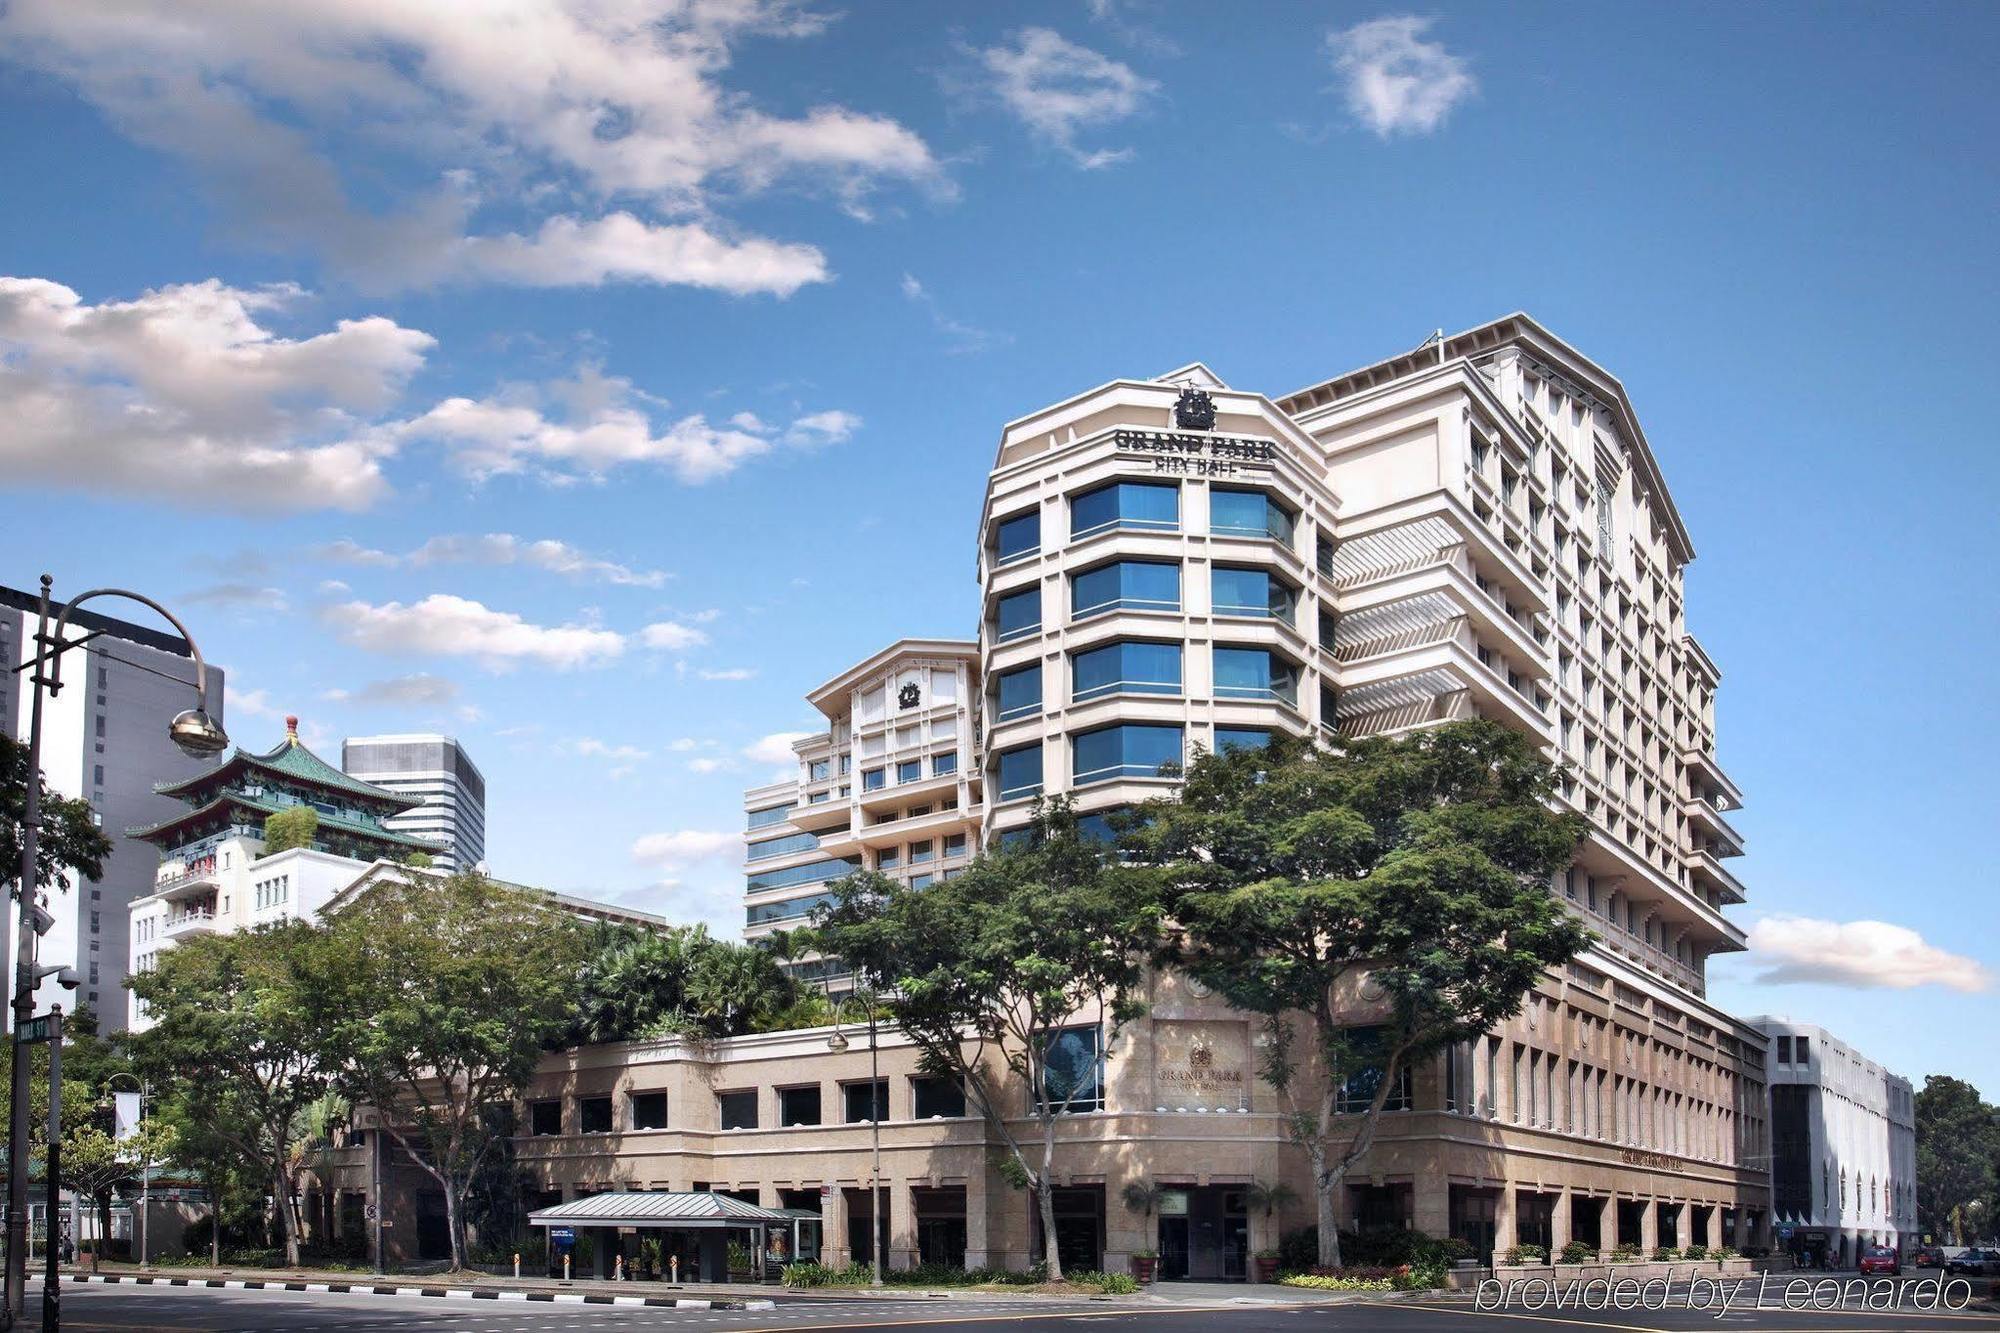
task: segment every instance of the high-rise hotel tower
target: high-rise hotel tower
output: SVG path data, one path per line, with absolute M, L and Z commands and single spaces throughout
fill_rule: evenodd
M 1725 912 L 1744 892 L 1725 862 L 1743 849 L 1727 815 L 1740 796 L 1715 759 L 1716 666 L 1687 630 L 1681 575 L 1695 552 L 1625 390 L 1609 372 L 1518 313 L 1276 399 L 1230 387 L 1199 363 L 1154 379 L 1111 381 L 1005 425 L 980 518 L 977 656 L 952 678 L 977 692 L 956 736 L 977 771 L 952 784 L 985 843 L 1027 823 L 1035 796 L 1063 793 L 1097 814 L 1172 790 L 1172 770 L 1198 748 L 1259 744 L 1271 734 L 1394 735 L 1460 718 L 1492 718 L 1533 735 L 1563 767 L 1561 799 L 1589 821 L 1573 865 L 1550 886 L 1596 931 L 1597 943 L 1538 988 L 1517 1020 L 1414 1073 L 1342 1205 L 1345 1219 L 1462 1236 L 1484 1250 L 1517 1243 L 1664 1246 L 1755 1241 L 1769 1218 L 1764 1037 L 1705 1001 L 1706 960 L 1744 945 Z M 1179 1114 L 1169 1068 L 1199 1048 L 1203 1067 L 1253 1066 L 1254 1026 L 1212 998 L 1164 976 L 1107 1091 L 1103 1167 L 1077 1144 L 1076 1180 L 1117 1173 L 1115 1139 L 1153 1153 L 1152 1179 L 1208 1183 L 1214 1144 L 1182 1163 L 1172 1125 L 1142 1123 Z M 861 809 L 835 835 L 845 852 L 773 892 L 752 860 L 752 926 L 810 900 L 852 863 L 912 874 L 908 840 L 893 838 L 895 784 L 906 771 L 927 795 L 936 775 L 903 764 L 882 789 L 840 794 Z M 884 691 L 868 721 L 843 714 L 799 751 L 838 792 L 862 744 L 899 746 L 895 701 Z M 808 769 L 799 784 L 751 793 L 752 844 L 829 837 Z M 1254 1113 L 1204 1124 L 1202 1139 L 1267 1140 L 1281 1171 L 1282 1118 Z M 1224 1110 L 1259 1111 L 1261 1090 Z M 1227 1191 L 1190 1208 L 1228 1208 Z

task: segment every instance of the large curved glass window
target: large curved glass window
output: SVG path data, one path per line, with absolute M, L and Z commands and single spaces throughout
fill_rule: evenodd
M 746 906 L 746 925 L 754 925 L 768 921 L 793 919 L 809 915 L 819 907 L 832 905 L 835 896 L 827 892 L 806 897 Z
M 1037 586 L 998 599 L 996 614 L 999 641 L 1003 642 L 1037 632 L 1041 625 L 1041 588 Z
M 1236 617 L 1269 617 L 1292 623 L 1296 606 L 1297 591 L 1262 569 L 1216 566 L 1211 570 L 1211 606 L 1214 615 Z
M 1112 530 L 1174 532 L 1179 530 L 1179 486 L 1170 484 L 1118 482 L 1076 495 L 1071 499 L 1071 538 L 1075 540 Z
M 997 762 L 998 800 L 1008 800 L 1040 794 L 1043 784 L 1043 747 L 1038 743 L 1034 745 L 1000 753 Z
M 1213 535 L 1276 539 L 1289 545 L 1294 533 L 1294 518 L 1291 512 L 1276 503 L 1262 491 L 1244 491 L 1212 489 L 1210 493 L 1210 530 Z
M 1040 548 L 1039 510 L 1033 510 L 1002 521 L 997 525 L 996 544 L 997 564 L 1002 566 L 1038 553 Z
M 1239 749 L 1260 749 L 1268 747 L 1272 733 L 1269 729 L 1217 726 L 1214 732 L 1214 752 L 1220 754 Z
M 1213 651 L 1215 695 L 1219 698 L 1278 700 L 1297 706 L 1298 671 L 1293 663 L 1264 649 L 1217 647 Z
M 753 842 L 748 845 L 746 859 L 754 861 L 818 848 L 819 842 L 817 835 L 809 832 L 800 832 L 759 842 Z
M 1180 607 L 1180 566 L 1174 562 L 1120 561 L 1075 575 L 1072 580 L 1071 610 L 1073 619 L 1116 610 L 1179 611 Z
M 859 858 L 841 858 L 810 863 L 762 872 L 747 876 L 746 892 L 755 892 L 805 883 L 838 879 L 861 868 Z
M 1122 724 L 1078 734 L 1073 740 L 1073 781 L 1078 785 L 1124 777 L 1151 778 L 1172 776 L 1183 762 L 1182 729 L 1178 726 L 1139 724 Z
M 1043 699 L 1041 665 L 1035 664 L 1000 674 L 997 678 L 997 720 L 1002 722 L 1033 715 L 1041 710 Z
M 1072 701 L 1081 702 L 1115 693 L 1178 695 L 1182 692 L 1181 649 L 1180 645 L 1133 641 L 1120 641 L 1072 656 Z

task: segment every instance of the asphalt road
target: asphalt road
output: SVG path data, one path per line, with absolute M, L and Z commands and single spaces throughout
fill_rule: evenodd
M 2000 1328 L 2000 1316 L 1978 1312 L 1924 1313 L 1733 1311 L 1720 1318 L 1701 1310 L 1543 1313 L 1475 1310 L 1468 1301 L 1424 1300 L 1335 1305 L 1118 1306 L 965 1299 L 930 1306 L 906 1301 L 800 1301 L 769 1311 L 713 1311 L 512 1303 L 325 1293 L 64 1284 L 64 1328 L 80 1333 L 102 1330 L 339 1330 L 349 1333 L 380 1330 L 449 1330 L 455 1333 L 606 1333 L 627 1329 L 727 1330 L 731 1333 L 802 1333 L 806 1330 L 948 1327 L 956 1333 L 1033 1324 L 1043 1329 L 1185 1329 L 1189 1333 L 1306 1333 L 1595 1333 L 1599 1330 L 1771 1329 L 1786 1333 L 1956 1333 Z M 38 1312 L 39 1287 L 28 1293 Z

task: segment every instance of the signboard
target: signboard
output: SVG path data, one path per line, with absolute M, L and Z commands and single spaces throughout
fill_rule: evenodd
M 53 1020 L 51 1015 L 43 1015 L 29 1019 L 19 1027 L 18 1040 L 25 1043 L 40 1043 L 49 1041 L 52 1034 Z
M 1675 1157 L 1662 1154 L 1637 1150 L 1623 1150 L 1620 1159 L 1626 1164 L 1654 1170 L 1678 1172 L 1683 1170 L 1683 1163 Z
M 1118 429 L 1113 436 L 1117 448 L 1153 455 L 1154 472 L 1204 476 L 1234 476 L 1248 471 L 1270 469 L 1278 455 L 1278 446 L 1273 440 L 1250 437 L 1217 436 L 1203 433 Z
M 1155 1020 L 1152 1026 L 1155 1090 L 1159 1105 L 1234 1109 L 1247 1104 L 1250 1058 L 1247 1026 L 1239 1021 Z
M 551 1243 L 559 1247 L 567 1247 L 573 1245 L 575 1241 L 575 1233 L 573 1228 L 563 1226 L 551 1227 L 549 1234 Z

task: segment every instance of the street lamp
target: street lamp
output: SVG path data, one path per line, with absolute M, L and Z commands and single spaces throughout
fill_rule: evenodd
M 867 1006 L 867 1024 L 870 1060 L 870 1119 L 872 1144 L 870 1238 L 872 1266 L 871 1287 L 883 1287 L 883 1249 L 884 1223 L 881 1172 L 880 1118 L 884 1109 L 878 1099 L 884 1091 L 880 1080 L 876 1022 L 872 1000 Z M 827 1040 L 828 1047 L 835 1055 L 846 1051 L 850 1044 L 840 1027 L 840 1016 L 846 1002 L 860 998 L 857 992 L 852 992 L 834 1004 L 834 1030 Z
M 140 1165 L 141 1195 L 138 1232 L 139 1244 L 139 1264 L 142 1269 L 148 1266 L 148 1234 L 150 1187 L 150 1143 L 141 1135 L 142 1156 Z M 136 1131 L 144 1118 L 146 1105 L 151 1098 L 150 1083 L 127 1071 L 120 1070 L 114 1072 L 106 1082 L 106 1091 L 110 1091 L 111 1083 L 120 1078 L 128 1078 L 138 1084 L 139 1108 L 139 1120 L 134 1122 Z
M 33 655 L 13 671 L 31 670 L 32 694 L 23 818 L 11 1054 L 11 1127 L 9 1141 L 9 1206 L 6 1235 L 6 1326 L 11 1328 L 19 1320 L 25 1303 L 30 1070 L 21 1048 L 22 1031 L 33 1015 L 35 985 L 49 969 L 37 968 L 37 941 L 48 915 L 37 906 L 43 705 L 45 695 L 60 694 L 62 655 L 101 633 L 94 630 L 70 641 L 66 636 L 71 616 L 79 606 L 97 597 L 122 597 L 148 606 L 170 622 L 185 640 L 195 664 L 194 706 L 178 714 L 169 725 L 168 735 L 185 754 L 202 759 L 227 749 L 230 738 L 206 710 L 206 664 L 191 634 L 175 615 L 146 595 L 108 587 L 87 591 L 63 606 L 51 626 L 51 575 L 41 577 L 37 627 Z M 51 1142 L 59 1138 L 59 1126 L 50 1124 Z M 50 1187 L 57 1185 L 52 1170 Z

